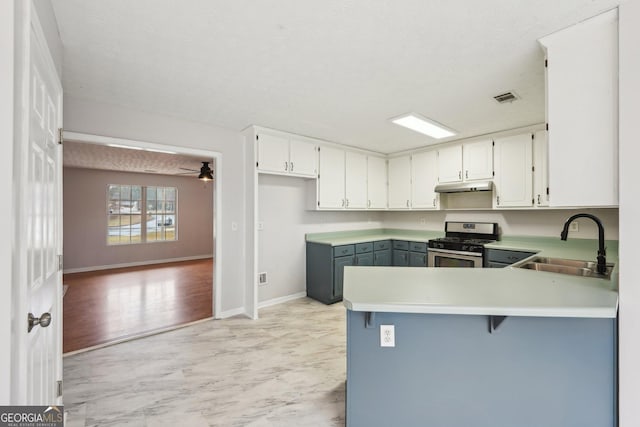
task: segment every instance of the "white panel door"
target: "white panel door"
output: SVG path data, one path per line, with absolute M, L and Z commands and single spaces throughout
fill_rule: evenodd
M 439 202 L 438 194 L 433 190 L 437 184 L 438 175 L 437 170 L 437 150 L 414 154 L 411 159 L 412 189 L 412 207 L 422 209 L 437 209 Z
M 411 205 L 411 161 L 410 156 L 404 156 L 402 157 L 392 158 L 388 160 L 388 196 L 390 209 L 410 209 Z
M 532 173 L 532 133 L 525 134 L 495 139 L 495 176 L 494 180 L 495 190 L 495 204 L 496 208 L 513 207 L 529 207 L 533 206 L 532 193 L 533 180 Z
M 533 186 L 534 190 L 534 202 L 536 206 L 549 206 L 549 200 L 548 167 L 548 153 L 547 149 L 548 145 L 547 140 L 547 132 L 544 130 L 535 132 L 533 144 L 533 163 L 534 167 L 533 176 L 534 182 Z
M 319 151 L 319 166 L 318 189 L 318 207 L 334 209 L 337 208 L 345 208 L 346 201 L 345 198 L 345 151 L 335 148 L 322 146 Z
M 347 151 L 345 159 L 345 207 L 349 209 L 363 209 L 367 207 L 367 160 L 366 155 L 359 153 L 351 152 Z
M 289 161 L 289 140 L 283 137 L 260 133 L 258 136 L 258 170 L 260 171 L 282 173 L 288 173 L 290 168 Z
M 62 181 L 62 148 L 57 142 L 58 129 L 62 122 L 62 89 L 37 18 L 34 11 L 27 5 L 24 18 L 31 23 L 30 35 L 26 47 L 25 56 L 28 60 L 24 75 L 28 82 L 28 93 L 20 99 L 25 108 L 19 109 L 17 113 L 23 124 L 24 133 L 17 138 L 15 147 L 19 160 L 16 164 L 16 185 L 20 188 L 16 212 L 17 232 L 15 266 L 17 285 L 20 290 L 16 298 L 20 303 L 16 310 L 16 335 L 12 337 L 17 345 L 16 377 L 18 383 L 13 391 L 16 403 L 34 405 L 54 405 L 62 403 L 58 393 L 57 382 L 62 379 L 62 314 L 61 310 L 62 278 L 58 257 L 62 249 L 62 223 L 61 219 Z M 27 327 L 29 314 L 41 321 L 29 331 Z
M 463 179 L 466 181 L 491 179 L 493 176 L 493 140 L 484 140 L 464 144 L 463 145 L 463 166 L 464 170 Z
M 367 160 L 367 186 L 368 200 L 367 204 L 369 209 L 383 209 L 387 208 L 387 161 L 383 158 L 369 156 Z
M 317 176 L 318 158 L 316 145 L 308 142 L 291 139 L 289 141 L 289 161 L 290 163 L 289 172 L 296 175 L 313 177 Z
M 438 175 L 440 183 L 458 182 L 462 182 L 462 145 L 457 145 L 438 149 Z

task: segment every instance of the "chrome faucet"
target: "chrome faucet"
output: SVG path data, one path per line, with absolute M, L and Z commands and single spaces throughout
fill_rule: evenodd
M 607 267 L 606 264 L 606 252 L 604 234 L 604 228 L 600 220 L 595 215 L 584 213 L 580 213 L 572 216 L 565 221 L 561 236 L 561 240 L 566 241 L 568 236 L 568 230 L 570 225 L 575 219 L 583 217 L 592 219 L 598 225 L 598 232 L 599 246 L 597 254 L 597 272 L 602 275 L 606 274 Z

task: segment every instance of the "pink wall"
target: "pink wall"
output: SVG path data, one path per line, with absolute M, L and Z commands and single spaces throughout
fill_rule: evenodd
M 64 270 L 87 269 L 122 264 L 147 262 L 188 257 L 211 256 L 213 252 L 213 194 L 211 182 L 205 183 L 198 180 L 194 177 L 185 177 L 71 168 L 64 168 L 63 183 L 64 235 Z M 178 240 L 173 242 L 164 242 L 115 246 L 106 246 L 106 190 L 108 184 L 130 184 L 177 187 L 178 191 Z

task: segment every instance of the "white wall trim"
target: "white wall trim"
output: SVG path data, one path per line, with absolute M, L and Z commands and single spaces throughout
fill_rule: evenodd
M 156 149 L 169 149 L 179 154 L 184 154 L 214 158 L 216 168 L 214 184 L 212 188 L 214 195 L 214 216 L 212 216 L 213 226 L 214 256 L 220 259 L 220 254 L 222 254 L 222 235 L 221 231 L 222 223 L 222 214 L 223 172 L 223 155 L 219 152 L 172 145 L 126 139 L 69 131 L 65 130 L 62 137 L 66 140 L 70 140 L 104 145 L 112 143 L 135 146 L 136 147 Z M 213 314 L 214 318 L 221 318 L 222 308 L 222 273 L 223 267 L 221 262 L 213 270 Z
M 298 299 L 307 297 L 306 291 L 302 291 L 297 293 L 281 297 L 279 297 L 263 301 L 258 304 L 259 309 L 279 304 Z
M 155 260 L 116 264 L 96 266 L 91 266 L 87 267 L 66 269 L 62 271 L 65 274 L 80 273 L 84 272 L 97 271 L 112 269 L 132 267 L 169 263 L 204 259 L 213 258 L 213 254 L 206 254 L 203 255 L 183 257 Z
M 221 312 L 216 316 L 216 319 L 222 319 L 230 317 L 239 315 L 243 315 L 249 317 L 245 309 L 245 307 L 239 307 L 241 308 L 237 308 Z

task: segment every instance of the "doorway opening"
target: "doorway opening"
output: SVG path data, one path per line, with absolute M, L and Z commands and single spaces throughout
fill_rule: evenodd
M 63 194 L 64 246 L 63 353 L 68 354 L 156 333 L 215 317 L 220 311 L 220 265 L 215 262 L 223 244 L 215 228 L 220 223 L 221 177 L 222 157 L 216 152 L 92 135 L 65 132 Z M 211 166 L 212 181 L 199 179 L 201 166 L 206 162 Z

